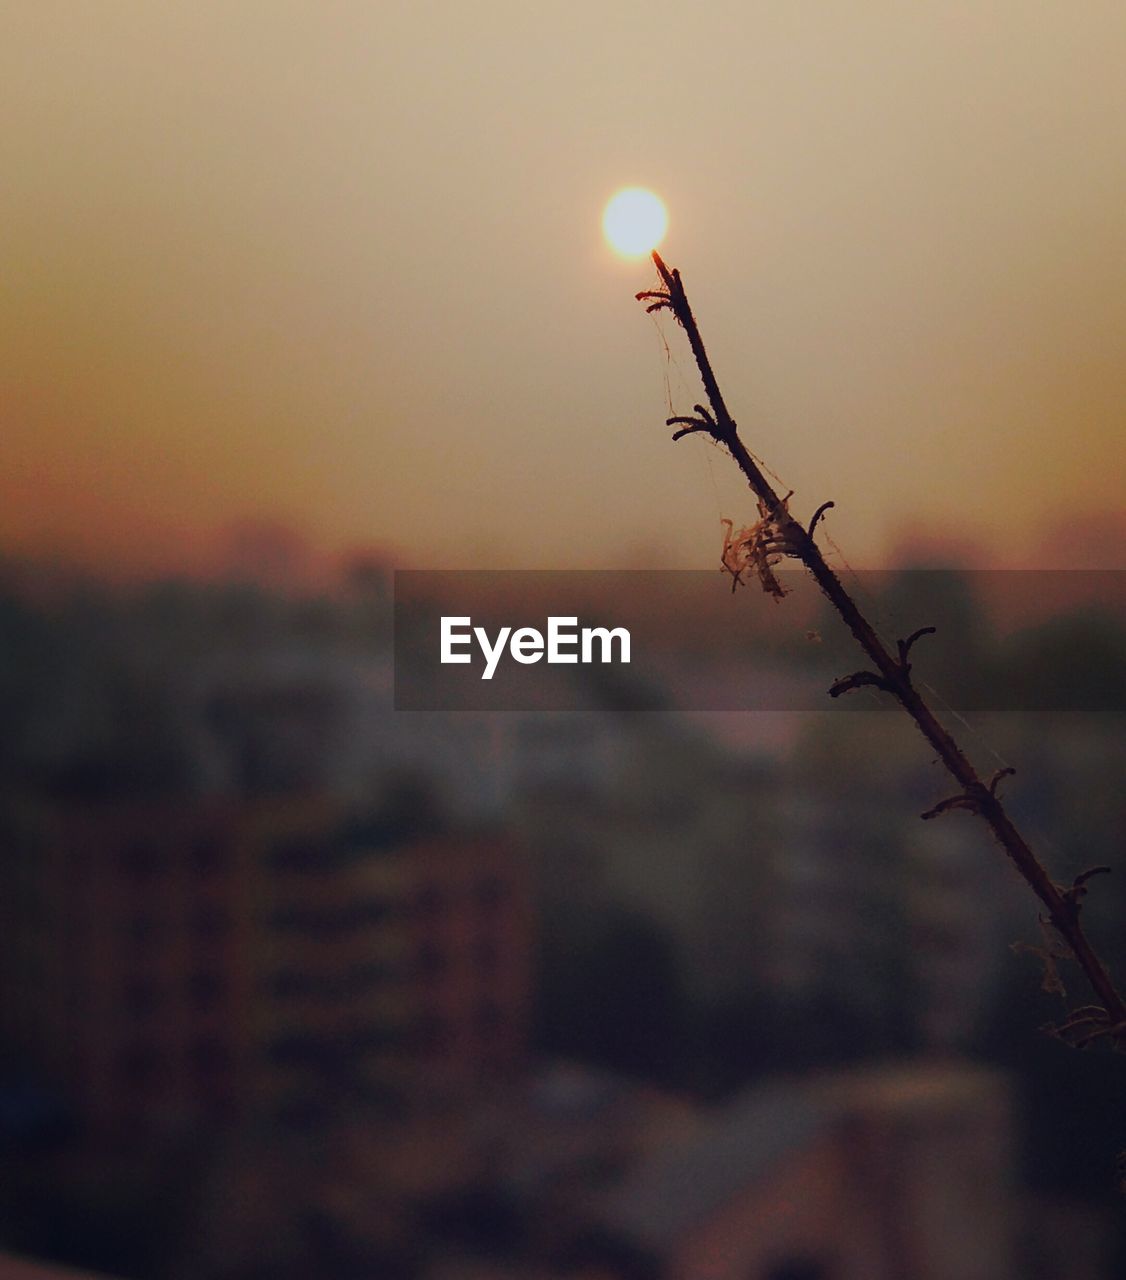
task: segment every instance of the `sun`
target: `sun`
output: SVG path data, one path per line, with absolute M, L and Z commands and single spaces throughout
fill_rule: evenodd
M 646 256 L 660 244 L 668 228 L 668 213 L 662 200 L 651 191 L 637 186 L 619 190 L 608 202 L 603 213 L 602 226 L 606 240 L 616 253 L 626 258 L 638 258 Z

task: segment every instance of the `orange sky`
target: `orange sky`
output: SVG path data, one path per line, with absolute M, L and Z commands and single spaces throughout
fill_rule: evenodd
M 729 404 L 750 445 L 784 480 L 799 514 L 836 498 L 827 528 L 855 565 L 879 563 L 909 526 L 972 544 L 979 562 L 1035 562 L 1044 526 L 1102 529 L 1098 562 L 1121 565 L 1122 462 L 1126 397 L 1126 6 L 1114 2 L 718 3 L 331 3 L 36 2 L 8 12 L 0 45 L 3 283 L 0 299 L 0 550 L 70 555 L 109 565 L 179 563 L 243 516 L 286 522 L 323 548 L 388 544 L 411 566 L 711 565 L 720 545 L 719 517 L 754 518 L 738 479 L 703 440 L 667 443 L 665 372 L 679 413 L 699 398 L 687 349 L 665 323 L 675 362 L 666 370 L 659 333 L 631 297 L 654 281 L 651 268 L 617 262 L 600 242 L 601 205 L 618 185 L 644 182 L 665 196 L 673 218 L 664 256 L 681 268 Z

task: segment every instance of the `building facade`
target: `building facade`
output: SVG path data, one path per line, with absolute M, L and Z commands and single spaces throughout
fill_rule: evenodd
M 6 821 L 0 1017 L 13 1056 L 63 1092 L 80 1118 L 110 1130 L 205 1120 L 220 1126 L 258 1107 L 299 1105 L 317 1093 L 376 1087 L 423 1066 L 464 1081 L 514 1068 L 524 1052 L 531 981 L 532 910 L 523 860 L 510 838 L 499 832 L 410 832 L 377 816 L 357 815 L 325 794 L 230 800 L 153 800 L 35 807 L 26 803 Z

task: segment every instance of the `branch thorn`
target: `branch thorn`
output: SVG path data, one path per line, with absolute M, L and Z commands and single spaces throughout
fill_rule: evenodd
M 932 808 L 920 815 L 923 820 L 931 820 L 945 813 L 958 809 L 964 809 L 976 814 L 981 814 L 981 804 L 977 798 L 966 793 L 961 793 L 941 801 Z
M 1004 767 L 994 772 L 989 781 L 988 786 L 989 794 L 994 797 L 997 792 L 997 788 L 999 784 L 1004 778 L 1015 775 L 1016 771 L 1013 767 Z
M 676 416 L 666 419 L 666 425 L 671 426 L 684 423 L 683 429 L 674 433 L 672 438 L 674 442 L 685 436 L 703 431 L 708 433 L 718 440 L 720 436 L 715 419 L 705 406 L 696 403 L 693 407 L 698 416 Z
M 807 530 L 808 535 L 812 537 L 814 531 L 825 512 L 835 507 L 835 502 L 830 500 L 821 504 L 814 513 L 809 523 Z
M 1081 901 L 1089 891 L 1087 883 L 1094 875 L 1109 874 L 1111 870 L 1110 866 L 1100 865 L 1087 869 L 1076 876 L 1069 888 L 1060 890 L 1064 899 L 1077 915 L 1081 906 Z
M 641 301 L 648 299 L 656 300 L 646 307 L 646 312 L 651 314 L 663 308 L 674 309 L 670 293 L 664 290 L 650 290 L 640 292 L 635 295 L 636 300 Z
M 935 634 L 937 629 L 931 625 L 916 630 L 906 640 L 900 639 L 897 643 L 899 658 L 899 664 L 905 677 L 911 669 L 908 659 L 908 655 L 913 645 L 921 638 L 926 635 Z
M 871 671 L 862 670 L 837 680 L 829 689 L 829 696 L 836 698 L 845 693 L 861 687 L 869 686 L 877 688 L 884 692 L 893 693 L 893 688 L 883 676 Z

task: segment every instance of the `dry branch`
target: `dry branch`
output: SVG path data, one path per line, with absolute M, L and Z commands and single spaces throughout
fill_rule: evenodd
M 788 499 L 778 495 L 744 445 L 722 396 L 679 275 L 654 252 L 652 256 L 664 288 L 636 294 L 649 313 L 669 309 L 686 332 L 710 406 L 694 405 L 695 416 L 668 418 L 668 425 L 679 427 L 672 439 L 705 432 L 730 453 L 754 492 L 762 519 L 741 546 L 746 567 L 755 568 L 765 586 L 770 590 L 771 568 L 785 554 L 804 564 L 876 669 L 859 671 L 836 682 L 828 692 L 834 697 L 863 686 L 873 686 L 891 695 L 906 711 L 961 789 L 921 816 L 930 819 L 954 809 L 965 809 L 981 817 L 1046 910 L 1042 919 L 1085 975 L 1099 1003 L 1076 1010 L 1053 1032 L 1079 1047 L 1104 1037 L 1120 1048 L 1126 1047 L 1126 1004 L 1087 938 L 1079 916 L 1089 877 L 1107 868 L 1095 868 L 1078 876 L 1069 889 L 1056 885 L 1015 826 L 997 794 L 997 783 L 1012 770 L 1003 770 L 984 783 L 950 733 L 942 725 L 912 683 L 908 653 L 915 642 L 935 629 L 924 627 L 898 642 L 896 655 L 889 652 L 819 550 L 813 538 L 820 517 L 833 503 L 823 503 L 805 527 L 790 514 Z M 1053 974 L 1056 960 L 1064 957 L 1056 945 L 1036 950 Z M 731 572 L 729 548 L 725 546 L 724 564 Z

